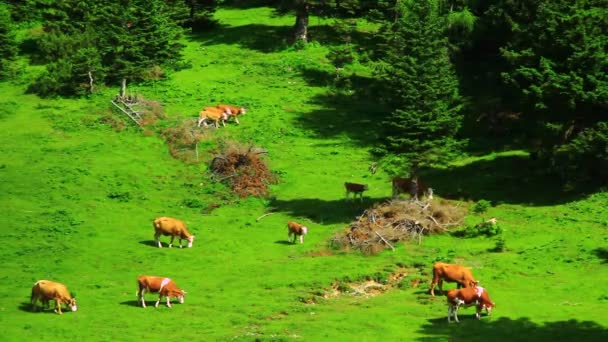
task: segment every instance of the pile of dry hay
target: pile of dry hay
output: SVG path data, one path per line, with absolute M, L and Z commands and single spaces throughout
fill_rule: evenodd
M 213 174 L 214 179 L 228 182 L 233 192 L 241 197 L 254 196 L 262 197 L 268 195 L 268 185 L 276 183 L 277 179 L 272 173 L 267 166 L 261 155 L 268 152 L 251 147 L 244 147 L 234 143 L 222 144 L 223 148 L 210 162 L 210 170 Z
M 450 227 L 460 225 L 468 209 L 461 206 L 455 205 L 449 201 L 441 199 L 437 199 L 430 202 L 407 200 L 391 200 L 368 209 L 343 232 L 336 235 L 331 241 L 332 245 L 342 249 L 357 249 L 366 254 L 375 254 L 388 247 L 393 248 L 395 242 L 410 240 L 415 240 L 420 243 L 423 235 L 444 232 Z

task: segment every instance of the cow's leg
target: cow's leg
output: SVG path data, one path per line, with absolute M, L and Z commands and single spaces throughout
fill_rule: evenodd
M 448 304 L 448 315 L 447 320 L 448 318 L 448 323 L 451 323 L 451 318 L 453 310 L 453 306 L 450 304 Z
M 240 123 L 238 119 L 237 115 L 234 115 L 235 121 L 237 124 L 241 124 Z
M 179 248 L 182 248 L 182 239 L 180 236 L 179 241 Z
M 155 308 L 157 308 L 163 296 L 162 294 L 159 294 L 159 297 L 155 304 Z
M 171 239 L 169 244 L 169 248 L 172 248 L 172 246 L 175 236 L 173 235 L 172 234 Z
M 162 248 L 162 245 L 160 241 L 160 234 L 158 233 L 156 233 L 154 237 L 157 244 L 159 248 Z
M 443 294 L 442 283 L 443 285 L 443 279 L 439 278 L 437 284 L 438 282 L 438 287 L 441 294 Z
M 166 303 L 167 307 L 171 308 L 172 306 L 170 302 L 170 296 L 167 296 L 166 299 Z
M 56 303 L 56 307 L 55 312 L 61 315 L 62 314 L 61 307 L 61 299 L 59 298 L 57 298 L 55 299 Z
M 288 242 L 292 242 L 292 237 L 291 236 L 292 234 L 290 230 L 288 233 Z
M 299 236 L 300 242 L 302 245 L 303 243 L 303 235 L 301 235 Z
M 459 308 L 459 306 L 460 305 L 456 304 L 453 310 L 453 312 L 454 318 L 457 323 L 459 323 L 459 318 L 458 320 L 457 312 Z
M 145 308 L 146 308 L 146 305 L 144 297 L 145 289 L 146 288 L 141 288 L 138 293 L 138 298 L 141 303 L 142 307 Z

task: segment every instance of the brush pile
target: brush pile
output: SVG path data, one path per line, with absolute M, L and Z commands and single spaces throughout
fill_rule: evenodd
M 460 225 L 466 213 L 466 208 L 456 205 L 446 200 L 438 199 L 430 202 L 407 200 L 391 200 L 368 209 L 343 232 L 336 235 L 331 241 L 332 245 L 342 249 L 359 249 L 365 254 L 375 254 L 389 247 L 393 249 L 394 242 L 413 240 L 420 244 L 423 235 L 445 232 L 451 227 Z
M 235 143 L 222 144 L 222 150 L 211 160 L 209 169 L 212 173 L 215 180 L 228 182 L 233 192 L 240 197 L 254 196 L 261 197 L 268 195 L 268 185 L 276 183 L 276 178 L 269 169 L 260 155 L 268 152 L 252 147 L 244 147 Z

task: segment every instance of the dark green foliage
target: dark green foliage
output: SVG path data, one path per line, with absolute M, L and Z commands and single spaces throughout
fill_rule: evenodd
M 47 33 L 39 40 L 39 47 L 49 64 L 45 73 L 41 75 L 31 89 L 44 96 L 57 95 L 81 95 L 92 92 L 92 88 L 105 82 L 118 82 L 123 79 L 134 80 L 143 80 L 164 74 L 150 70 L 161 70 L 159 66 L 174 65 L 181 59 L 181 47 L 176 41 L 181 37 L 182 29 L 178 26 L 175 10 L 170 8 L 162 0 L 143 0 L 125 1 L 114 4 L 103 4 L 89 0 L 81 1 L 69 0 L 56 3 L 47 4 L 43 11 L 44 26 Z
M 11 18 L 8 6 L 4 3 L 0 3 L 0 80 L 7 71 L 8 63 L 16 57 L 17 53 L 17 45 L 15 37 L 14 25 Z
M 600 122 L 594 126 L 582 131 L 578 136 L 568 143 L 560 146 L 555 152 L 554 157 L 555 164 L 558 171 L 564 178 L 574 182 L 585 182 L 590 181 L 595 182 L 599 181 L 604 183 L 608 182 L 608 147 L 608 121 L 604 122 Z
M 501 227 L 497 224 L 491 221 L 486 221 L 481 223 L 474 226 L 467 226 L 465 229 L 456 231 L 452 233 L 453 236 L 469 238 L 473 238 L 481 236 L 491 237 L 501 235 L 503 231 Z
M 444 160 L 450 151 L 458 150 L 459 141 L 455 138 L 462 120 L 461 109 L 457 78 L 448 56 L 447 39 L 444 35 L 444 21 L 432 1 L 408 1 L 401 5 L 399 18 L 384 30 L 385 44 L 381 46 L 384 54 L 377 70 L 377 76 L 383 80 L 385 85 L 384 100 L 394 109 L 384 122 L 386 128 L 383 152 L 397 155 L 398 159 L 412 166 L 431 164 Z
M 472 206 L 471 211 L 476 214 L 480 214 L 486 212 L 488 208 L 492 207 L 491 206 L 491 202 L 482 199 L 478 201 Z
M 593 178 L 587 163 L 570 165 L 560 163 L 575 161 L 574 154 L 582 153 L 581 159 L 588 159 L 584 155 L 597 155 L 601 160 L 605 160 L 605 152 L 598 155 L 592 144 L 581 144 L 580 140 L 589 140 L 589 136 L 595 135 L 597 140 L 602 133 L 593 134 L 590 130 L 597 129 L 596 123 L 608 121 L 606 106 L 608 102 L 608 56 L 607 52 L 608 9 L 603 1 L 591 0 L 573 2 L 565 0 L 552 1 L 539 0 L 522 3 L 507 0 L 497 1 L 487 10 L 484 22 L 489 25 L 503 45 L 501 52 L 508 64 L 501 76 L 515 96 L 514 104 L 524 110 L 523 120 L 529 123 L 527 133 L 537 141 L 536 150 L 541 150 L 538 156 L 546 160 L 550 166 L 563 175 L 565 169 L 577 170 L 587 178 Z M 560 147 L 576 138 L 580 134 L 585 134 L 574 147 Z M 584 151 L 585 145 L 592 150 Z M 557 156 L 556 153 L 569 156 Z

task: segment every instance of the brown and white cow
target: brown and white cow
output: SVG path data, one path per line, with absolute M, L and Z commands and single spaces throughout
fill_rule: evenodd
M 187 240 L 188 242 L 187 247 L 192 247 L 195 236 L 189 233 L 184 222 L 178 219 L 173 218 L 169 217 L 159 217 L 153 220 L 153 225 L 155 232 L 154 238 L 157 243 L 159 248 L 162 248 L 162 245 L 160 241 L 160 235 L 168 236 L 172 236 L 170 242 L 168 246 L 171 248 L 175 237 L 179 237 L 179 247 L 182 248 L 182 240 Z
M 308 231 L 307 227 L 293 221 L 289 221 L 287 225 L 288 227 L 288 241 L 292 241 L 292 243 L 296 244 L 296 239 L 299 235 L 300 243 L 303 243 L 303 239 L 304 235 L 306 235 Z M 292 234 L 293 236 L 293 241 L 291 238 Z
M 367 184 L 359 184 L 355 183 L 345 182 L 344 184 L 346 191 L 346 199 L 348 199 L 350 193 L 353 193 L 353 198 L 354 200 L 357 196 L 358 193 L 362 201 L 363 199 L 363 192 L 369 189 Z
M 214 107 L 205 107 L 205 109 L 199 112 L 199 117 L 198 124 L 199 128 L 203 123 L 204 127 L 208 127 L 206 120 L 208 119 L 214 122 L 216 128 L 219 128 L 219 123 L 220 121 L 225 128 L 225 122 L 228 118 L 228 114 L 227 114 L 222 110 L 218 108 Z
M 166 297 L 166 305 L 171 308 L 170 298 L 173 297 L 178 299 L 180 303 L 184 304 L 184 296 L 186 292 L 178 287 L 174 281 L 166 277 L 162 277 L 141 275 L 137 278 L 138 288 L 137 295 L 142 307 L 146 307 L 144 296 L 145 292 L 155 293 L 159 293 L 159 297 L 155 304 L 157 308 L 163 297 Z
M 487 314 L 490 315 L 491 311 L 495 306 L 495 303 L 490 300 L 487 290 L 479 286 L 459 289 L 454 289 L 447 291 L 448 315 L 448 322 L 451 322 L 451 317 L 453 316 L 456 322 L 459 322 L 457 312 L 460 306 L 466 307 L 476 305 L 476 318 L 479 319 L 483 309 L 486 309 Z
M 400 177 L 396 177 L 392 179 L 392 194 L 393 198 L 398 197 L 400 193 L 408 193 L 412 199 L 417 200 L 425 195 L 429 201 L 433 199 L 433 189 L 428 187 L 417 177 L 406 178 Z
M 246 114 L 246 110 L 244 107 L 240 107 L 231 105 L 223 104 L 218 104 L 216 107 L 224 111 L 228 116 L 229 117 L 234 117 L 236 123 L 239 124 L 238 115 L 244 115 Z
M 31 298 L 32 310 L 36 312 L 36 304 L 39 299 L 46 307 L 51 300 L 56 301 L 56 306 L 55 313 L 62 314 L 61 308 L 62 304 L 66 304 L 72 311 L 77 311 L 76 299 L 72 297 L 70 293 L 65 285 L 57 282 L 46 280 L 38 280 L 33 286 L 31 292 Z
M 448 282 L 454 282 L 458 283 L 457 287 L 460 288 L 475 287 L 480 281 L 475 280 L 469 268 L 460 265 L 443 263 L 444 262 L 437 262 L 433 264 L 433 278 L 430 290 L 431 295 L 434 296 L 434 288 L 437 283 L 439 286 L 439 290 L 443 293 L 442 285 L 444 280 Z

